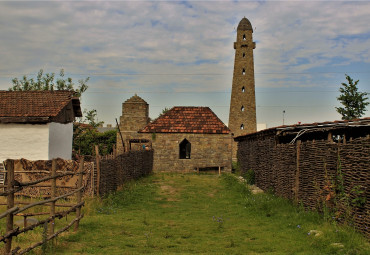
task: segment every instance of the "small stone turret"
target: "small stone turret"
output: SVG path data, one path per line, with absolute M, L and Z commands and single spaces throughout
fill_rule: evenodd
M 135 94 L 134 96 L 122 103 L 122 115 L 120 118 L 120 129 L 124 143 L 127 145 L 130 139 L 138 139 L 139 137 L 138 131 L 144 128 L 149 122 L 149 106 L 147 102 L 140 97 Z M 118 133 L 117 140 L 117 151 L 121 154 L 123 152 L 122 145 L 122 141 L 120 136 Z

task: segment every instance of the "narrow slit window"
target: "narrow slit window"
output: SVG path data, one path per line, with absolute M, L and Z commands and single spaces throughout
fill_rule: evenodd
M 180 143 L 179 148 L 179 158 L 182 159 L 190 159 L 191 153 L 191 143 L 186 139 L 185 139 Z
M 241 124 L 240 129 L 243 130 L 244 130 L 244 124 Z
M 241 90 L 243 94 L 245 91 L 245 87 L 243 86 Z
M 243 58 L 245 58 L 245 53 L 242 54 Z
M 245 109 L 244 106 L 241 106 L 241 110 L 243 113 Z
M 243 40 L 246 40 L 246 37 L 244 33 L 243 36 Z
M 243 67 L 242 74 L 245 75 L 245 69 Z

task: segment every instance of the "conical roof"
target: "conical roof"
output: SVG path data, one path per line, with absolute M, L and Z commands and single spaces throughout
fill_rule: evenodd
M 252 30 L 253 33 L 253 29 L 251 24 L 249 20 L 245 17 L 239 22 L 239 24 L 237 28 L 238 31 L 241 31 Z

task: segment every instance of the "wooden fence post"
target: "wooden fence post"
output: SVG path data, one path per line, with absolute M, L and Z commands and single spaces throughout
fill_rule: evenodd
M 51 181 L 51 198 L 55 198 L 56 196 L 56 178 L 53 178 Z M 54 234 L 54 231 L 55 219 L 52 219 L 49 224 L 49 234 L 50 236 Z M 53 159 L 52 162 L 51 176 L 55 176 L 56 174 L 56 159 Z M 51 202 L 50 209 L 50 216 L 55 216 L 55 206 L 56 202 L 54 201 L 55 202 Z
M 91 188 L 92 192 L 91 196 L 94 197 L 95 189 L 95 176 L 94 178 L 95 170 L 95 166 L 93 162 L 91 173 Z
M 10 191 L 14 189 L 14 160 L 9 160 L 9 158 L 6 162 L 7 176 L 7 191 Z M 13 213 L 11 213 L 7 215 L 7 221 L 6 219 L 7 224 L 6 229 L 6 233 L 7 233 L 13 230 L 13 224 L 14 218 Z M 5 239 L 4 254 L 9 254 L 11 251 L 12 240 L 12 236 L 9 237 Z M 7 196 L 7 208 L 8 210 L 14 207 L 14 193 L 9 193 Z
M 101 195 L 100 194 L 100 160 L 99 149 L 98 145 L 95 145 L 96 162 L 97 176 L 97 196 Z
M 84 158 L 83 155 L 80 159 L 79 171 L 80 173 L 78 177 L 78 181 L 77 188 L 81 188 L 83 185 L 83 175 L 82 171 L 84 170 Z M 80 204 L 82 200 L 83 190 L 80 190 L 77 194 L 77 204 Z M 78 219 L 80 217 L 81 213 L 81 206 L 76 209 L 76 219 Z M 77 231 L 77 230 L 79 226 L 79 220 L 77 220 L 75 224 L 74 230 Z
M 113 157 L 116 158 L 117 156 L 117 152 L 116 145 L 113 145 Z
M 295 202 L 298 203 L 299 199 L 299 185 L 300 167 L 300 156 L 301 144 L 301 140 L 297 140 L 296 145 L 296 164 L 295 181 L 294 192 L 295 198 Z

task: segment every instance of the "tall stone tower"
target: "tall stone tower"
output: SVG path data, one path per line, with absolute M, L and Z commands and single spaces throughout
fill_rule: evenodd
M 122 115 L 120 118 L 120 128 L 122 139 L 118 133 L 117 136 L 117 152 L 122 153 L 123 151 L 122 140 L 124 141 L 126 149 L 128 147 L 128 143 L 130 139 L 140 139 L 140 134 L 139 136 L 138 131 L 144 128 L 149 122 L 149 106 L 147 102 L 140 97 L 135 94 L 134 96 L 122 103 Z
M 244 134 L 256 132 L 256 114 L 255 91 L 254 66 L 253 53 L 253 49 L 255 49 L 255 44 L 252 37 L 253 29 L 249 20 L 244 17 L 239 23 L 237 30 L 237 35 L 236 42 L 234 42 L 235 57 L 232 88 L 229 117 L 229 128 L 234 135 L 234 137 Z M 237 149 L 235 144 L 233 147 L 233 159 L 235 159 Z

